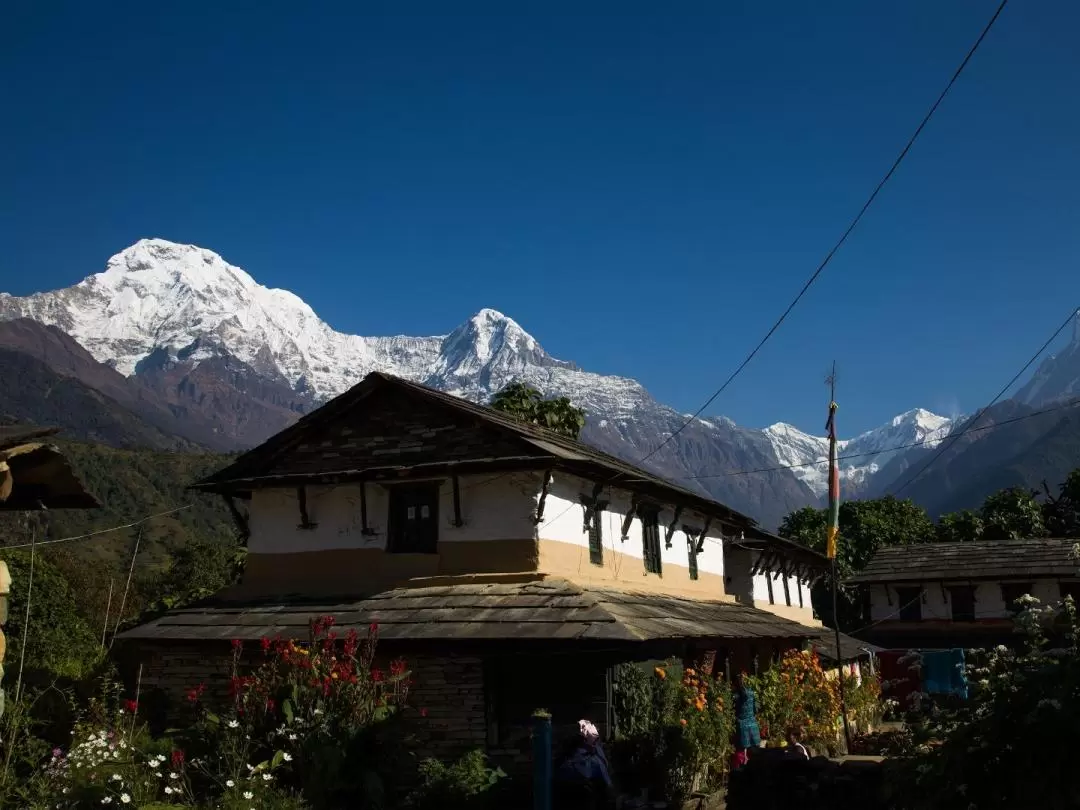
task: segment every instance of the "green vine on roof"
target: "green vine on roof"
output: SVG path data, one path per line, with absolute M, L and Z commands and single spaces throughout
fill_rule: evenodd
M 585 423 L 585 411 L 572 404 L 568 398 L 564 397 L 545 399 L 539 391 L 521 382 L 512 382 L 495 395 L 491 403 L 492 408 L 521 421 L 559 433 L 573 439 L 577 439 Z

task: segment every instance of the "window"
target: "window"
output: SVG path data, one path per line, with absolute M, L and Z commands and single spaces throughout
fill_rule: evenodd
M 391 553 L 436 553 L 438 536 L 438 514 L 439 488 L 437 482 L 411 485 L 395 485 L 390 488 L 389 507 L 389 526 L 387 551 Z
M 1080 608 L 1080 581 L 1064 581 L 1059 583 L 1060 600 L 1064 600 L 1067 596 L 1071 596 L 1076 606 Z
M 1002 599 L 1005 605 L 1006 611 L 1010 613 L 1016 613 L 1018 609 L 1014 603 L 1023 596 L 1030 594 L 1033 588 L 1031 583 L 1001 583 L 1001 589 Z
M 975 620 L 975 588 L 971 586 L 952 586 L 948 588 L 951 610 L 952 621 L 970 622 Z
M 902 587 L 897 589 L 899 605 L 898 617 L 900 621 L 922 621 L 922 589 L 919 587 Z
M 657 510 L 653 508 L 641 507 L 638 512 L 641 520 L 643 540 L 643 554 L 645 570 L 652 573 L 661 574 L 662 568 L 659 517 Z
M 590 556 L 590 563 L 597 565 L 603 565 L 603 556 L 602 515 L 603 505 L 598 503 L 591 510 L 591 515 L 588 532 L 588 537 Z

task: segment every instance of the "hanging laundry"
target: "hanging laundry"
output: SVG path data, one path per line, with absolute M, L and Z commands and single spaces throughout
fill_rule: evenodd
M 925 693 L 935 695 L 956 695 L 966 699 L 968 693 L 965 668 L 964 650 L 957 648 L 948 650 L 926 651 L 922 653 L 923 665 L 922 670 Z
M 897 701 L 902 706 L 907 706 L 909 694 L 919 689 L 919 679 L 917 671 L 913 671 L 907 662 L 902 663 L 901 659 L 908 655 L 908 651 L 890 650 L 885 650 L 878 653 L 878 658 L 883 689 L 883 697 Z

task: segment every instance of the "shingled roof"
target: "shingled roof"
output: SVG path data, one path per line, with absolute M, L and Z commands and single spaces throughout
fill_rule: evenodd
M 350 389 L 191 488 L 245 497 L 256 488 L 394 478 L 410 471 L 420 474 L 462 473 L 511 468 L 561 469 L 601 483 L 607 483 L 667 501 L 728 523 L 733 529 L 745 531 L 745 542 L 782 550 L 811 567 L 826 565 L 824 556 L 759 529 L 753 519 L 701 493 L 687 489 L 611 455 L 554 432 L 522 422 L 496 410 L 390 375 L 374 371 Z
M 1030 539 L 945 543 L 929 543 L 889 547 L 878 550 L 865 568 L 847 581 L 852 584 L 973 580 L 1021 580 L 1031 578 L 1075 578 L 1080 576 L 1080 564 L 1072 556 L 1075 540 L 1055 538 L 1032 538 Z
M 815 639 L 824 632 L 746 605 L 656 594 L 581 587 L 560 577 L 521 583 L 469 583 L 393 589 L 349 601 L 296 601 L 265 603 L 217 601 L 175 610 L 123 633 L 117 638 L 148 640 L 186 640 L 257 639 L 267 637 L 306 638 L 311 620 L 331 614 L 338 630 L 356 629 L 365 633 L 370 623 L 378 622 L 380 639 L 437 641 L 490 640 L 565 640 L 633 642 L 668 639 L 729 638 Z

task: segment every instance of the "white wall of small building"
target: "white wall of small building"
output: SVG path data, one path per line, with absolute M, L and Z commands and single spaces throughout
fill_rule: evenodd
M 948 588 L 952 585 L 974 584 L 975 620 L 1005 618 L 1010 616 L 1002 595 L 1001 582 L 955 583 L 943 582 L 923 583 L 921 620 L 952 620 L 952 608 Z M 897 588 L 910 588 L 916 585 L 903 584 L 898 586 L 873 585 L 870 590 L 871 620 L 876 621 L 900 620 L 899 613 L 902 606 Z M 1057 579 L 1043 579 L 1032 582 L 1032 595 L 1045 605 L 1057 603 L 1060 599 Z
M 585 565 L 590 565 L 588 558 L 589 536 L 584 523 L 585 508 L 580 502 L 581 496 L 592 497 L 594 483 L 585 479 L 555 472 L 545 503 L 544 516 L 537 530 L 541 541 L 554 541 L 577 546 L 585 550 Z M 632 502 L 631 493 L 608 486 L 601 493 L 598 499 L 609 501 L 601 516 L 602 537 L 605 555 L 622 554 L 640 561 L 641 575 L 645 578 L 642 521 L 635 515 L 630 524 L 624 541 L 622 534 L 623 522 Z M 659 512 L 660 546 L 662 569 L 677 566 L 687 570 L 691 562 L 687 533 L 681 528 L 684 524 L 701 531 L 707 519 L 702 515 L 685 509 L 681 514 L 669 549 L 666 544 L 667 528 L 675 518 L 674 507 L 668 504 Z M 724 542 L 721 530 L 714 520 L 706 536 L 703 549 L 697 556 L 698 572 L 722 577 L 725 573 Z M 677 575 L 687 577 L 685 570 Z
M 253 492 L 249 520 L 251 534 L 248 544 L 249 553 L 270 554 L 350 549 L 386 549 L 389 497 L 387 486 L 370 481 L 366 486 L 367 526 L 374 534 L 363 535 L 360 483 L 307 487 L 307 508 L 309 520 L 318 525 L 312 529 L 300 529 L 299 499 L 295 488 L 265 489 Z M 453 487 L 450 479 L 440 480 L 439 542 L 529 539 L 535 536 L 533 518 L 541 477 L 539 473 L 517 473 L 508 475 L 463 475 L 458 479 L 462 526 L 454 526 Z

